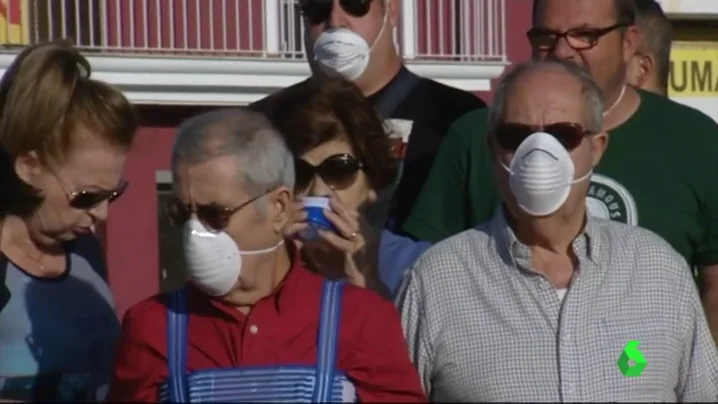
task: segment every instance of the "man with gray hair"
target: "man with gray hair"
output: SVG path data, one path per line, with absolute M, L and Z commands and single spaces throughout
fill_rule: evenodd
M 648 230 L 588 215 L 586 199 L 590 175 L 602 156 L 608 140 L 602 121 L 603 104 L 600 90 L 586 71 L 566 61 L 543 61 L 520 65 L 504 78 L 498 89 L 489 118 L 489 149 L 502 203 L 491 220 L 443 241 L 428 250 L 408 274 L 400 293 L 399 305 L 410 351 L 430 401 L 479 402 L 574 402 L 675 401 L 690 402 L 718 400 L 718 357 L 694 283 L 684 259 L 659 237 Z
M 296 402 L 389 401 L 424 401 L 418 376 L 408 357 L 398 315 L 393 305 L 372 291 L 324 279 L 306 267 L 295 244 L 283 238 L 293 200 L 294 172 L 293 157 L 277 131 L 264 116 L 244 108 L 208 112 L 188 120 L 178 131 L 172 156 L 175 198 L 167 207 L 174 224 L 181 227 L 189 280 L 185 288 L 150 298 L 132 307 L 125 316 L 109 400 L 120 402 Z

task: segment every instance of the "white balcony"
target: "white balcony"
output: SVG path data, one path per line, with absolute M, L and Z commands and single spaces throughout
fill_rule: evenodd
M 5 69 L 21 46 L 34 42 L 58 38 L 70 38 L 87 53 L 98 77 L 120 86 L 134 102 L 169 104 L 233 104 L 250 102 L 280 88 L 296 83 L 309 75 L 302 38 L 303 20 L 293 0 L 3 0 L 4 11 L 0 8 L 0 60 L 0 69 Z M 402 0 L 401 5 L 401 21 L 394 34 L 397 47 L 410 69 L 422 75 L 471 91 L 488 90 L 491 79 L 500 75 L 506 64 L 505 33 L 505 0 Z

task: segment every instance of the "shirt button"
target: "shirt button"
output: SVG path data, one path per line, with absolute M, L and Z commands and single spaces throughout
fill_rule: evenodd
M 254 324 L 249 327 L 250 334 L 257 334 L 258 332 L 258 327 Z
M 563 333 L 563 338 L 561 338 L 565 341 L 567 341 L 571 340 L 571 334 L 569 333 L 565 333 L 564 335 Z

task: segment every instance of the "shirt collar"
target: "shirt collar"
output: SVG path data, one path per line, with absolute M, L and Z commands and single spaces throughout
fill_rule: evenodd
M 530 263 L 530 252 L 529 248 L 518 240 L 506 217 L 507 212 L 502 204 L 496 211 L 490 225 L 491 232 L 496 241 L 499 254 L 507 263 L 524 262 Z M 596 219 L 587 214 L 586 220 L 586 224 L 581 232 L 572 243 L 572 247 L 574 252 L 579 259 L 587 258 L 594 263 L 598 263 L 601 245 L 600 229 Z

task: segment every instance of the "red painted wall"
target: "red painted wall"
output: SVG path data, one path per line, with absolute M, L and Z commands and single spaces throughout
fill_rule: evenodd
M 169 170 L 171 144 L 174 137 L 174 128 L 184 119 L 209 108 L 203 107 L 176 107 L 142 106 L 139 110 L 144 125 L 137 135 L 137 139 L 128 161 L 126 175 L 131 184 L 125 195 L 111 206 L 109 219 L 106 225 L 98 228 L 98 234 L 106 247 L 106 255 L 110 276 L 110 285 L 115 295 L 118 313 L 122 315 L 133 304 L 159 291 L 159 249 L 157 200 L 155 174 L 157 170 Z M 527 60 L 530 56 L 530 50 L 524 35 L 530 26 L 531 2 L 527 0 L 507 0 L 507 51 L 510 62 Z M 113 8 L 122 3 L 122 12 L 129 12 L 128 1 L 108 0 L 108 5 Z M 122 34 L 122 44 L 126 46 L 130 44 L 129 32 Z M 491 99 L 491 91 L 479 94 L 487 101 Z M 209 46 L 201 41 L 193 44 L 201 49 Z M 145 35 L 139 35 L 134 38 L 136 44 L 143 39 Z

